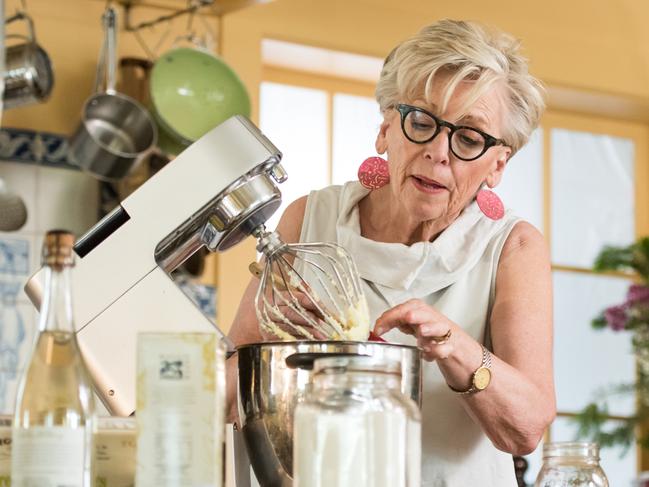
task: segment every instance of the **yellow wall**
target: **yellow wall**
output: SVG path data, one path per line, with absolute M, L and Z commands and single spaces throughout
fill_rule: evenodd
M 645 25 L 649 15 L 649 3 L 644 0 L 546 0 L 539 2 L 512 0 L 465 0 L 461 2 L 421 0 L 279 0 L 225 16 L 225 48 L 238 49 L 229 39 L 245 40 L 245 49 L 239 50 L 239 56 L 253 60 L 249 47 L 256 45 L 262 36 L 304 43 L 315 46 L 349 51 L 382 57 L 398 42 L 429 22 L 446 17 L 478 20 L 510 32 L 522 40 L 531 62 L 533 72 L 547 83 L 595 91 L 645 98 L 649 97 L 649 32 Z
M 489 2 L 482 0 L 445 1 L 421 0 L 277 0 L 228 14 L 221 19 L 209 17 L 214 28 L 220 27 L 221 53 L 247 84 L 253 101 L 253 120 L 258 118 L 258 90 L 262 74 L 260 43 L 263 37 L 285 40 L 314 46 L 384 57 L 395 44 L 429 22 L 445 17 L 478 20 L 504 29 L 521 38 L 530 59 L 533 73 L 550 85 L 598 94 L 614 95 L 634 108 L 649 105 L 649 30 L 643 26 L 649 15 L 649 3 L 645 0 L 546 0 L 540 1 L 496 0 Z M 5 112 L 3 125 L 64 133 L 71 133 L 77 125 L 82 104 L 90 94 L 101 36 L 100 17 L 105 0 L 28 0 L 28 7 L 35 20 L 38 39 L 52 57 L 56 73 L 56 85 L 51 99 L 45 104 Z M 254 258 L 253 242 L 249 241 L 218 258 L 218 300 L 220 324 L 228 328 L 247 278 L 247 263 Z M 131 33 L 121 33 L 119 55 L 144 55 Z M 136 7 L 133 20 L 148 20 L 167 12 L 158 8 Z M 151 43 L 164 32 L 164 27 L 144 34 Z M 18 3 L 8 0 L 7 13 L 12 12 Z M 183 22 L 178 22 L 171 38 L 182 31 Z M 180 8 L 187 3 L 183 0 L 177 0 Z

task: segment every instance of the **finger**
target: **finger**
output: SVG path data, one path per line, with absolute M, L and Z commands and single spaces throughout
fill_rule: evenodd
M 451 325 L 444 321 L 441 321 L 433 323 L 425 323 L 415 327 L 418 337 L 432 341 L 438 344 L 450 338 L 451 334 Z
M 455 347 L 452 342 L 448 342 L 441 345 L 432 345 L 420 346 L 418 347 L 421 352 L 421 355 L 424 360 L 431 362 L 438 360 L 442 360 L 446 359 L 454 353 Z
M 403 325 L 397 325 L 396 328 L 403 333 L 408 335 L 417 336 L 417 333 L 415 327 L 409 324 L 405 324 Z
M 375 333 L 381 335 L 393 328 L 403 325 L 411 325 L 410 314 L 412 312 L 427 305 L 420 300 L 413 299 L 392 308 L 383 313 L 376 321 L 375 329 Z
M 444 321 L 445 317 L 432 307 L 424 304 L 423 306 L 411 309 L 407 313 L 407 318 L 410 324 L 425 325 L 432 325 Z

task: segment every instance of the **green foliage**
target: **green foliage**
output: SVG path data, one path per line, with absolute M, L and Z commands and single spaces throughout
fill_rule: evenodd
M 633 444 L 635 440 L 635 433 L 637 424 L 641 420 L 639 416 L 635 416 L 628 418 L 612 420 L 608 419 L 608 410 L 606 404 L 600 405 L 596 403 L 589 403 L 575 418 L 578 428 L 577 437 L 596 442 L 603 448 L 615 446 L 623 446 L 622 456 L 626 453 Z M 646 442 L 649 446 L 649 436 L 640 439 L 640 442 Z
M 593 319 L 591 322 L 592 327 L 596 329 L 601 329 L 606 328 L 608 324 L 603 312 L 601 312 L 600 315 Z
M 600 253 L 596 259 L 594 266 L 594 270 L 600 272 L 611 271 L 634 272 L 638 274 L 646 284 L 649 280 L 649 236 L 639 240 L 635 243 L 626 247 L 618 247 L 606 246 Z
M 598 442 L 602 447 L 622 446 L 625 453 L 635 442 L 644 448 L 649 448 L 649 434 L 640 436 L 638 426 L 649 420 L 649 308 L 646 303 L 639 303 L 628 301 L 622 305 L 609 308 L 601 313 L 591 321 L 592 327 L 599 330 L 610 327 L 616 330 L 624 329 L 633 332 L 632 344 L 639 366 L 639 370 L 635 383 L 618 385 L 598 393 L 598 401 L 588 404 L 574 419 L 578 427 L 578 437 Z M 649 237 L 644 237 L 628 247 L 605 247 L 596 258 L 594 270 L 600 272 L 610 271 L 629 272 L 637 276 L 645 286 L 649 286 Z M 618 418 L 610 420 L 606 401 L 615 395 L 628 395 L 634 393 L 638 400 L 636 414 L 629 418 Z M 616 319 L 622 319 L 622 325 L 615 325 Z M 621 318 L 615 316 L 615 311 L 621 314 Z

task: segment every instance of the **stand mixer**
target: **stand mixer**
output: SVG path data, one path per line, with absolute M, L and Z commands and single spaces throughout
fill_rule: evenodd
M 212 251 L 226 250 L 245 238 L 268 219 L 281 204 L 281 194 L 277 186 L 288 177 L 280 164 L 281 152 L 246 118 L 236 115 L 210 131 L 145 183 L 77 241 L 74 249 L 78 256 L 72 284 L 76 307 L 75 312 L 78 339 L 99 398 L 113 415 L 128 416 L 135 411 L 136 341 L 139 332 L 217 332 L 227 340 L 211 320 L 200 311 L 173 281 L 169 274 L 203 246 Z M 43 290 L 43 273 L 42 269 L 27 282 L 25 289 L 32 302 L 39 308 Z

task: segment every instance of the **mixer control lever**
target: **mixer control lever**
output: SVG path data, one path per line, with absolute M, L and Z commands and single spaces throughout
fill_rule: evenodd
M 274 165 L 270 171 L 270 174 L 277 183 L 282 183 L 286 181 L 288 177 L 286 170 L 284 169 L 282 165 L 278 163 L 278 164 Z

